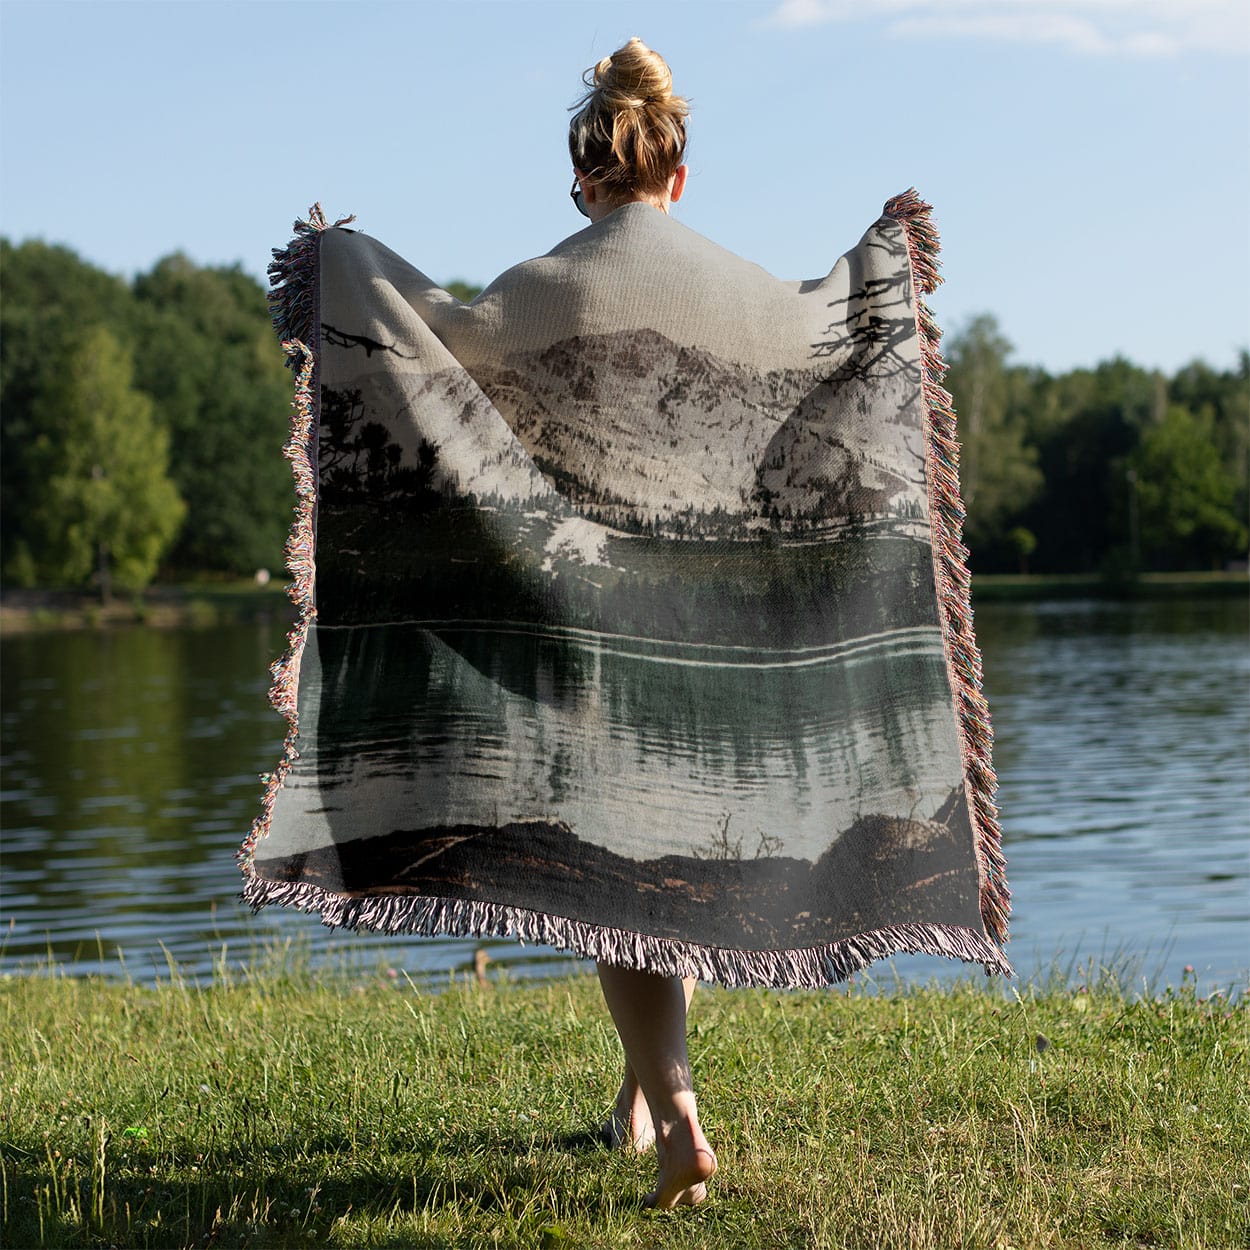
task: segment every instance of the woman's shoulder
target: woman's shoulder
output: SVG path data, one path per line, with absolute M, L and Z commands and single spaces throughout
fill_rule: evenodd
M 796 288 L 796 284 L 781 281 L 757 264 L 734 253 L 684 223 L 647 203 L 628 203 L 602 219 L 561 240 L 547 253 L 521 262 L 500 274 L 483 292 L 483 297 L 557 286 L 596 289 L 628 299 L 631 290 L 658 285 L 670 290 L 677 285 L 704 291 L 733 290 L 744 298 L 761 297 Z
M 472 320 L 494 336 L 496 346 L 534 349 L 556 341 L 612 336 L 645 328 L 675 343 L 695 345 L 726 359 L 769 367 L 776 361 L 800 364 L 810 356 L 810 344 L 828 320 L 827 297 L 805 298 L 814 286 L 781 280 L 647 203 L 628 204 L 561 241 L 547 253 L 514 266 L 495 279 L 474 302 Z

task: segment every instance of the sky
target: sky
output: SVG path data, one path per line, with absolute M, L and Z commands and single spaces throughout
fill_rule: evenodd
M 989 311 L 1024 362 L 1058 372 L 1120 356 L 1170 372 L 1196 357 L 1229 369 L 1250 341 L 1250 3 L 1228 0 L 616 0 L 302 0 L 160 0 L 0 0 L 0 232 L 64 244 L 109 271 L 131 277 L 176 250 L 203 264 L 238 264 L 257 277 L 313 202 L 382 241 L 434 278 L 484 283 L 518 261 L 542 254 L 584 224 L 568 198 L 567 119 L 586 68 L 636 34 L 666 57 L 691 106 L 688 191 L 674 213 L 690 227 L 785 279 L 820 277 L 859 239 L 890 196 L 913 185 L 935 207 L 946 281 L 929 302 L 947 332 Z

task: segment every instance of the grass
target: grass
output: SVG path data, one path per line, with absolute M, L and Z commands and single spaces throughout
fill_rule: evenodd
M 1192 980 L 1152 996 L 1129 996 L 1113 978 L 1003 992 L 997 986 L 778 993 L 699 987 L 690 1014 L 690 1045 L 705 1127 L 722 1164 L 705 1206 L 670 1213 L 643 1212 L 637 1200 L 652 1183 L 653 1160 L 606 1151 L 588 1136 L 611 1102 L 620 1068 L 618 1045 L 594 978 L 420 990 L 402 978 L 272 967 L 192 986 L 175 977 L 155 988 L 45 974 L 0 981 L 0 1191 L 6 1246 L 297 1247 L 951 1247 L 1246 1246 L 1250 1228 L 1250 1073 L 1246 998 L 1198 997 Z

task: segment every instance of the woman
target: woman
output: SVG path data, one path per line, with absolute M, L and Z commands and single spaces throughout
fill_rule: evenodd
M 270 696 L 292 724 L 241 857 L 247 902 L 317 910 L 326 925 L 404 933 L 507 936 L 592 958 L 626 1055 L 625 1076 L 603 1135 L 621 1148 L 656 1147 L 660 1174 L 647 1202 L 663 1208 L 702 1202 L 717 1159 L 700 1127 L 684 1033 L 695 979 L 732 986 L 824 987 L 893 952 L 928 952 L 1011 973 L 1001 951 L 1009 904 L 992 795 L 991 738 L 968 602 L 952 413 L 941 387 L 935 328 L 915 296 L 935 285 L 936 235 L 915 192 L 900 194 L 823 279 L 785 283 L 666 216 L 685 186 L 685 109 L 661 57 L 634 40 L 595 67 L 569 130 L 575 200 L 592 225 L 504 273 L 466 305 L 378 240 L 312 216 L 273 264 L 275 324 L 299 372 L 291 443 L 299 501 L 288 551 L 300 617 Z
M 610 1144 L 642 1151 L 655 1144 L 660 1169 L 658 1183 L 646 1202 L 661 1208 L 697 1204 L 706 1197 L 706 1185 L 718 1163 L 700 1127 L 686 1045 L 686 1014 L 697 980 L 662 976 L 597 962 L 599 978 L 626 1055 L 625 1076 L 603 1135 Z M 587 72 L 587 92 L 570 124 L 569 145 L 576 179 L 572 195 L 579 209 L 595 224 L 626 203 L 648 203 L 667 215 L 670 204 L 679 200 L 685 187 L 686 101 L 672 92 L 672 76 L 664 59 L 636 37 Z

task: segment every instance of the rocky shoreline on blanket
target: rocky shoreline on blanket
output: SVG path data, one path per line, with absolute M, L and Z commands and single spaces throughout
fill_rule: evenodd
M 729 838 L 703 856 L 668 855 L 641 862 L 580 839 L 564 821 L 520 820 L 496 827 L 448 826 L 345 841 L 280 859 L 256 859 L 257 874 L 272 882 L 302 882 L 348 898 L 428 896 L 496 902 L 663 937 L 716 945 L 763 949 L 813 946 L 889 925 L 935 922 L 935 916 L 958 924 L 975 904 L 978 878 L 968 858 L 969 837 L 961 794 L 954 791 L 931 820 L 862 817 L 814 862 L 783 856 L 753 856 Z

